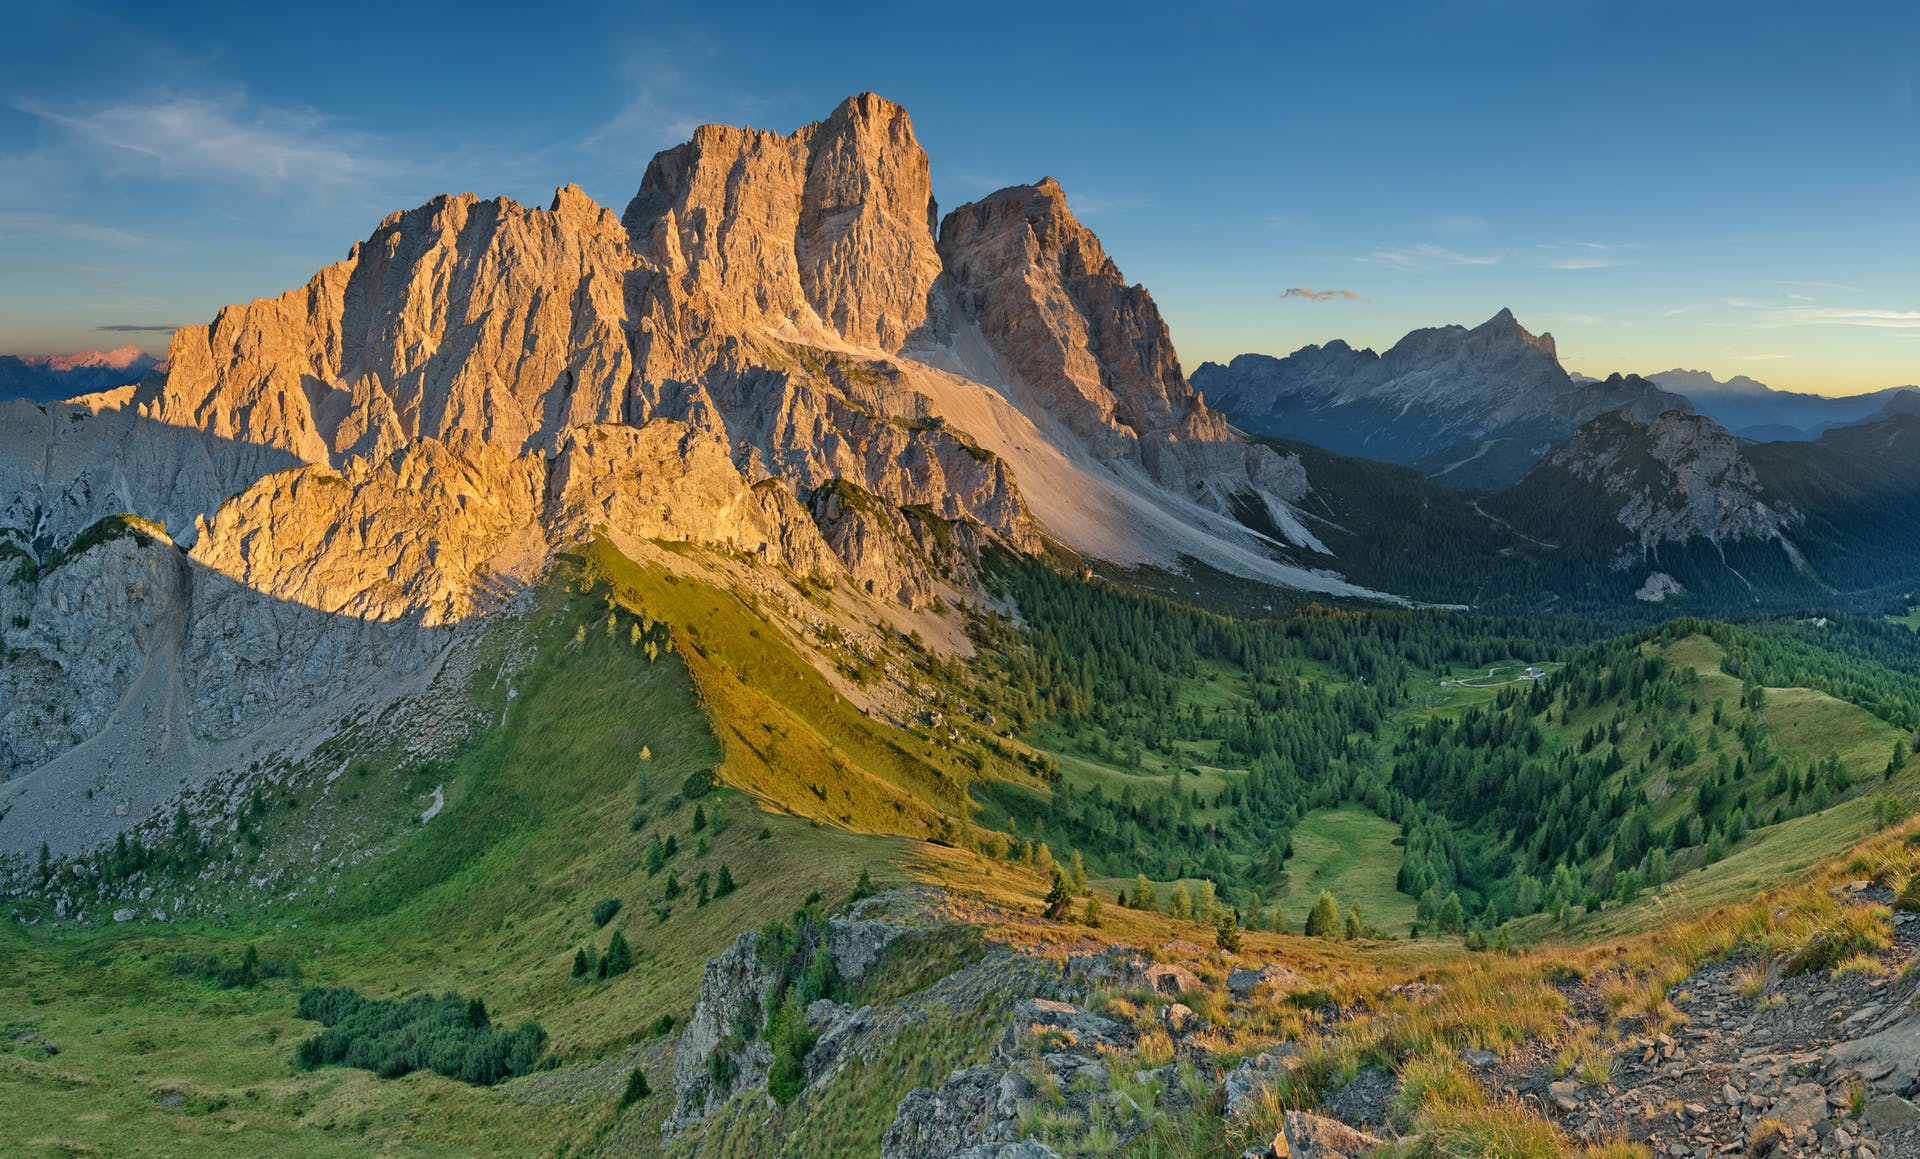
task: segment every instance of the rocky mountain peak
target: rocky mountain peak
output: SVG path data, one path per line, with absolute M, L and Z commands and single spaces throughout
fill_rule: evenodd
M 960 314 L 974 323 L 1048 409 L 1082 437 L 1101 439 L 1120 430 L 1139 439 L 1223 436 L 1225 424 L 1206 411 L 1182 374 L 1166 324 L 1145 288 L 1128 284 L 1095 235 L 1074 217 L 1059 182 L 1047 177 L 1036 184 L 1010 187 L 953 210 L 941 224 L 939 248 Z
M 1469 332 L 1472 337 L 1489 342 L 1517 342 L 1540 352 L 1558 363 L 1557 348 L 1551 332 L 1543 332 L 1536 335 L 1527 330 L 1509 309 L 1504 307 L 1491 318 Z
M 934 241 L 935 206 L 928 161 L 904 109 L 869 92 L 847 99 L 826 119 L 787 134 L 717 125 L 701 125 L 689 142 L 656 155 L 622 218 L 633 243 L 689 301 L 722 321 L 821 333 L 849 344 L 895 352 L 927 321 L 928 295 L 941 269 Z

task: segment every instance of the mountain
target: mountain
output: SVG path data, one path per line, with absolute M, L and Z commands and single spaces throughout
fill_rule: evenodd
M 1551 334 L 1533 335 L 1505 309 L 1476 328 L 1449 326 L 1412 331 L 1383 355 L 1338 341 L 1303 348 L 1284 358 L 1246 353 L 1226 364 L 1206 363 L 1193 373 L 1194 386 L 1237 427 L 1251 432 L 1304 441 L 1341 453 L 1415 466 L 1442 482 L 1463 487 L 1495 488 L 1516 480 L 1542 455 L 1594 416 L 1625 407 L 1646 418 L 1670 409 L 1691 409 L 1686 401 L 1636 377 L 1615 375 L 1602 382 L 1575 381 L 1560 365 Z
M 136 382 L 160 362 L 132 345 L 111 351 L 91 350 L 69 355 L 49 356 L 0 356 L 0 401 L 17 398 L 46 402 L 110 390 Z
M 1552 550 L 1535 554 L 1567 593 L 1655 603 L 1685 593 L 1709 606 L 1804 606 L 1838 600 L 1876 602 L 1911 588 L 1920 545 L 1905 514 L 1920 497 L 1920 415 L 1832 430 L 1815 442 L 1742 442 L 1708 417 L 1674 411 L 1647 422 L 1621 411 L 1595 419 L 1538 464 L 1521 482 L 1483 501 L 1484 510 Z
M 653 159 L 620 216 L 567 185 L 544 210 L 461 194 L 390 215 L 344 259 L 282 296 L 233 307 L 173 335 L 166 368 L 130 388 L 65 404 L 0 405 L 1 532 L 15 582 L 0 586 L 0 628 L 13 661 L 0 673 L 1 773 L 44 808 L 0 814 L 0 846 L 37 845 L 45 808 L 60 811 L 59 848 L 101 838 L 173 790 L 182 774 L 323 730 L 355 701 L 382 696 L 461 639 L 466 622 L 513 603 L 562 554 L 605 535 L 629 547 L 670 541 L 738 555 L 786 589 L 839 591 L 864 620 L 935 615 L 979 594 L 974 572 L 982 548 L 1062 552 L 1127 568 L 1200 566 L 1327 595 L 1372 596 L 1330 569 L 1289 511 L 1309 488 L 1298 458 L 1246 440 L 1204 404 L 1182 375 L 1166 326 L 1147 291 L 1128 284 L 1052 180 L 1005 190 L 936 219 L 927 160 L 904 109 L 866 93 L 791 134 L 708 125 Z M 139 753 L 150 774 L 122 779 L 114 806 L 68 774 Z M 1260 511 L 1265 532 L 1238 519 Z
M 1755 441 L 1796 441 L 1816 438 L 1827 429 L 1872 418 L 1886 407 L 1907 396 L 1920 396 L 1920 388 L 1896 387 L 1861 395 L 1834 397 L 1776 390 L 1742 374 L 1721 382 L 1708 371 L 1675 369 L 1645 376 L 1662 389 L 1687 397 L 1699 411 L 1739 436 Z

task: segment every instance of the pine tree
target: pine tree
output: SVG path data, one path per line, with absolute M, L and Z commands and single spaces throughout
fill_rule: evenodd
M 572 977 L 581 978 L 586 976 L 590 968 L 589 961 L 585 949 L 578 949 L 576 953 L 572 969 Z
M 1082 917 L 1082 923 L 1090 927 L 1099 927 L 1102 923 L 1104 908 L 1098 896 L 1089 893 L 1084 906 Z
M 604 960 L 608 977 L 621 975 L 631 969 L 633 962 L 631 949 L 622 932 L 616 931 L 611 940 Z
M 1328 938 L 1336 936 L 1339 925 L 1338 905 L 1333 895 L 1327 891 L 1322 891 L 1306 920 L 1305 932 L 1307 936 Z
M 734 892 L 737 886 L 729 867 L 726 863 L 722 863 L 718 872 L 714 894 L 715 898 L 723 898 Z
M 1145 910 L 1155 910 L 1159 909 L 1155 888 L 1147 877 L 1143 874 L 1137 874 L 1132 899 L 1133 908 Z
M 1356 907 L 1349 910 L 1345 918 L 1344 936 L 1346 940 L 1358 940 L 1364 935 L 1364 929 L 1359 909 Z
M 639 1067 L 634 1067 L 631 1072 L 619 1105 L 623 1109 L 652 1094 L 650 1085 L 644 1073 Z
M 707 822 L 707 817 L 703 805 L 696 804 L 693 815 L 692 826 L 692 831 L 698 833 L 705 829 Z
M 1069 886 L 1062 874 L 1055 870 L 1052 876 L 1052 884 L 1045 898 L 1045 917 L 1055 921 L 1064 921 L 1068 915 L 1073 895 Z
M 1189 919 L 1192 915 L 1192 902 L 1188 891 L 1184 883 L 1177 883 L 1174 888 L 1171 901 L 1168 908 L 1169 915 L 1178 919 Z
M 1465 923 L 1464 907 L 1458 893 L 1454 891 L 1449 893 L 1441 904 L 1436 916 L 1437 923 L 1448 932 L 1458 933 Z
M 1240 953 L 1242 948 L 1242 939 L 1238 912 L 1234 909 L 1228 909 L 1216 929 L 1216 941 L 1218 948 L 1234 954 Z
M 1069 875 L 1072 887 L 1076 894 L 1084 895 L 1087 891 L 1087 884 L 1088 876 L 1086 867 L 1079 849 L 1075 847 L 1071 854 L 1069 866 Z

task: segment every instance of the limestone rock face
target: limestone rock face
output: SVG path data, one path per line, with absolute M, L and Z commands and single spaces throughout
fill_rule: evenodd
M 1036 185 L 1009 188 L 951 212 L 941 226 L 940 247 L 957 316 L 972 322 L 1039 407 L 1082 439 L 1102 458 L 1137 461 L 1157 482 L 1192 499 L 1210 495 L 1223 507 L 1227 495 L 1263 487 L 1289 500 L 1306 491 L 1298 466 L 1264 448 L 1248 446 L 1193 390 L 1182 373 L 1166 324 L 1145 288 L 1128 284 L 1092 232 L 1074 218 L 1060 184 L 1048 177 Z
M 1619 502 L 1616 521 L 1632 535 L 1643 554 L 1663 544 L 1681 544 L 1696 538 L 1719 544 L 1737 540 L 1774 540 L 1799 516 L 1790 508 L 1776 509 L 1763 499 L 1761 482 L 1729 433 L 1704 417 L 1672 410 L 1647 423 L 1623 411 L 1595 421 L 1543 462 L 1544 468 L 1563 471 L 1600 488 Z
M 831 578 L 841 571 L 840 563 L 787 488 L 779 479 L 749 486 L 731 464 L 725 443 L 713 432 L 663 417 L 638 428 L 617 423 L 575 428 L 556 459 L 548 483 L 545 519 L 563 541 L 578 541 L 604 525 L 646 538 L 719 543 L 804 575 Z
M 81 401 L 38 405 L 22 401 L 0 403 L 0 540 L 11 535 L 30 544 L 62 545 L 104 516 L 133 512 L 162 525 L 175 542 L 193 544 L 199 517 L 212 514 L 222 501 L 264 474 L 298 465 L 299 459 L 277 448 L 232 440 L 192 427 L 171 427 L 140 418 L 125 407 L 127 391 Z
M 337 464 L 350 456 L 377 457 L 416 437 L 444 438 L 458 430 L 509 449 L 551 448 L 568 425 L 620 418 L 632 368 L 624 331 L 626 276 L 634 265 L 617 220 L 571 185 L 559 191 L 549 211 L 532 210 L 505 199 L 481 201 L 469 194 L 437 197 L 418 209 L 391 215 L 346 260 L 324 269 L 299 291 L 222 311 L 210 325 L 181 328 L 172 340 L 166 377 L 145 383 L 136 398 L 140 413 L 168 425 L 197 427 L 219 437 L 280 448 L 308 462 Z
M 749 326 L 792 326 L 804 332 L 821 328 L 853 345 L 895 352 L 927 321 L 928 294 L 941 269 L 932 234 L 935 212 L 929 165 L 904 109 L 869 92 L 844 101 L 827 119 L 787 135 L 718 125 L 701 125 L 690 142 L 655 156 L 622 219 L 637 251 L 648 255 L 673 297 L 697 314 L 736 331 Z
M 320 611 L 379 621 L 412 617 L 430 625 L 456 621 L 475 610 L 475 578 L 484 578 L 513 533 L 534 523 L 544 473 L 536 456 L 519 456 L 477 440 L 461 438 L 452 445 L 426 438 L 377 460 L 352 457 L 340 471 L 316 465 L 265 476 L 225 504 L 203 525 L 192 555 L 195 561 L 252 589 Z

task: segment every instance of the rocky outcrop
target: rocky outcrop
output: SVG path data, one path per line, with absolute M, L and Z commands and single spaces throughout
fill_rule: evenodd
M 785 935 L 795 942 L 784 950 L 767 945 L 760 930 L 742 933 L 726 950 L 708 961 L 704 970 L 700 998 L 675 1051 L 673 1067 L 674 1108 L 663 1129 L 670 1135 L 698 1123 L 735 1095 L 764 1088 L 774 1055 L 761 1029 L 794 978 L 821 956 L 831 960 L 830 975 L 840 987 L 858 984 L 902 930 L 872 919 L 836 918 L 823 924 L 803 923 Z M 803 1064 L 809 1083 L 828 1082 L 876 1036 L 889 1037 L 892 1030 L 868 1009 L 819 999 L 806 1010 L 809 1029 L 818 1037 Z
M 1696 538 L 1716 545 L 1738 540 L 1780 540 L 1799 514 L 1791 508 L 1777 509 L 1763 498 L 1761 483 L 1732 436 L 1708 418 L 1672 410 L 1648 422 L 1621 411 L 1595 420 L 1540 464 L 1542 473 L 1563 472 L 1596 488 L 1610 499 L 1616 522 L 1631 536 L 1639 557 L 1647 556 L 1664 544 L 1683 544 Z

